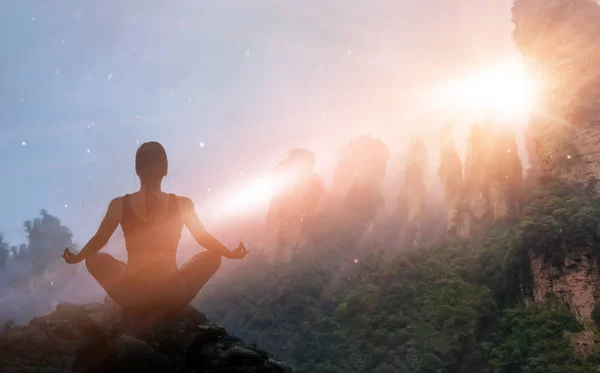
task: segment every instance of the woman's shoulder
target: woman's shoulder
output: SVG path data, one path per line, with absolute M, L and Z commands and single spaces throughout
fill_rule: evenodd
M 177 194 L 170 194 L 175 197 L 180 207 L 184 208 L 188 207 L 193 206 L 193 202 L 192 201 L 189 197 L 185 196 L 175 195 Z

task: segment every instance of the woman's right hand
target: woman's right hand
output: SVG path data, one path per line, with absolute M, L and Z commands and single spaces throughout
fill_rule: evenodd
M 234 250 L 231 251 L 228 257 L 230 259 L 243 259 L 249 252 L 244 245 L 243 242 L 240 242 L 239 247 Z
M 81 255 L 72 253 L 67 247 L 64 252 L 61 256 L 62 256 L 66 263 L 71 264 L 75 264 L 79 263 L 83 261 L 83 259 Z

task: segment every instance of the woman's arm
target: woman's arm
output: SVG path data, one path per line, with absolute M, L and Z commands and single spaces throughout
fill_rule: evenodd
M 178 197 L 181 201 L 183 209 L 182 210 L 185 225 L 191 233 L 198 244 L 210 251 L 218 253 L 222 256 L 228 258 L 232 257 L 232 252 L 207 231 L 201 222 L 196 212 L 192 200 L 186 197 Z
M 109 205 L 106 214 L 101 223 L 96 233 L 87 243 L 78 254 L 74 255 L 66 250 L 63 256 L 68 263 L 78 263 L 86 259 L 91 255 L 101 250 L 108 242 L 108 241 L 120 223 L 122 212 L 122 198 L 119 197 L 112 200 Z

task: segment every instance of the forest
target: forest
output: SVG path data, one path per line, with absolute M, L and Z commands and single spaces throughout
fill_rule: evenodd
M 293 364 L 297 372 L 589 372 L 599 369 L 600 355 L 593 353 L 581 358 L 575 354 L 565 333 L 576 333 L 584 329 L 564 303 L 557 301 L 542 305 L 528 305 L 527 300 L 531 290 L 528 248 L 558 255 L 560 251 L 578 247 L 597 247 L 600 236 L 600 200 L 587 183 L 575 183 L 546 176 L 529 196 L 522 215 L 495 222 L 483 233 L 467 239 L 456 238 L 431 246 L 399 251 L 382 249 L 349 256 L 343 248 L 327 250 L 300 260 L 273 266 L 260 264 L 261 258 L 256 258 L 212 292 L 201 295 L 197 305 L 231 330 Z
M 585 325 L 577 320 L 566 304 L 556 299 L 544 304 L 532 304 L 532 276 L 529 257 L 532 253 L 546 256 L 559 267 L 566 252 L 581 251 L 596 263 L 600 232 L 600 197 L 595 191 L 596 179 L 583 183 L 546 175 L 529 184 L 535 185 L 522 197 L 526 201 L 520 214 L 511 214 L 502 219 L 488 222 L 470 237 L 451 236 L 432 244 L 402 249 L 376 241 L 366 250 L 351 246 L 349 238 L 358 228 L 353 217 L 340 216 L 322 229 L 332 234 L 319 234 L 313 249 L 289 262 L 270 263 L 261 252 L 255 252 L 241 265 L 201 293 L 194 305 L 233 333 L 275 354 L 293 366 L 296 372 L 569 372 L 596 372 L 600 364 L 600 354 L 593 352 L 583 356 L 575 353 L 568 336 L 589 328 L 596 331 L 600 322 L 600 306 L 593 313 L 594 325 Z M 71 232 L 54 216 L 43 210 L 39 217 L 23 224 L 29 240 L 18 248 L 2 241 L 2 282 L 8 286 L 40 295 L 49 303 L 75 274 L 55 271 L 54 266 L 60 265 L 60 248 L 73 245 Z

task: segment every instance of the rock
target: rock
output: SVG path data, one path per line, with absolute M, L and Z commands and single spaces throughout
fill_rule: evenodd
M 48 362 L 51 367 L 60 369 L 71 372 L 74 359 L 74 357 L 72 356 L 63 356 L 61 357 L 49 358 Z
M 427 164 L 426 160 L 427 156 L 425 146 L 421 139 L 413 139 L 409 147 L 407 156 L 408 162 L 405 169 L 404 176 L 404 181 L 398 196 L 397 214 L 399 218 L 399 242 L 402 247 L 416 247 L 421 245 L 422 224 L 427 202 L 429 196 L 425 185 Z
M 268 359 L 263 365 L 260 371 L 263 372 L 273 372 L 292 373 L 292 369 L 288 366 L 282 363 L 283 362 L 276 361 L 272 359 Z
M 277 262 L 282 261 L 287 262 L 300 253 L 296 251 L 305 244 L 309 239 L 319 214 L 324 193 L 324 187 L 321 179 L 314 171 L 316 161 L 315 154 L 305 149 L 293 149 L 288 152 L 287 157 L 278 164 L 273 171 L 273 177 L 281 186 L 273 196 L 270 203 L 266 221 L 266 231 L 262 247 L 268 260 Z
M 99 303 L 80 305 L 64 303 L 58 305 L 55 311 L 48 315 L 36 318 L 25 326 L 16 326 L 0 336 L 0 373 L 9 372 L 87 373 L 106 372 L 173 372 L 240 372 L 287 373 L 292 371 L 287 365 L 276 361 L 266 352 L 244 343 L 239 339 L 228 335 L 223 327 L 209 322 L 202 313 L 189 306 L 177 313 L 164 318 L 150 327 L 140 330 L 135 318 L 127 317 L 114 305 Z
M 81 313 L 86 311 L 86 308 L 85 308 L 80 305 L 72 303 L 61 303 L 57 305 L 56 309 L 56 313 L 60 314 L 64 316 L 68 317 L 72 315 L 76 315 L 81 314 Z
M 583 322 L 591 320 L 595 304 L 595 294 L 596 290 L 593 285 L 597 282 L 597 275 L 594 274 L 588 255 L 572 253 L 564 257 L 564 266 L 560 269 L 556 267 L 544 256 L 531 253 L 529 255 L 532 274 L 534 301 L 540 303 L 546 302 L 549 294 L 552 294 L 561 301 L 567 304 L 573 314 L 578 320 Z
M 45 349 L 50 344 L 50 340 L 47 335 L 45 331 L 41 329 L 30 329 L 23 332 L 23 335 L 29 348 L 36 349 Z
M 491 117 L 471 126 L 466 158 L 463 166 L 453 140 L 447 140 L 441 141 L 441 161 L 438 175 L 444 187 L 447 206 L 447 223 L 448 229 L 454 231 L 458 236 L 469 237 L 473 228 L 486 221 L 501 219 L 512 213 L 517 212 L 520 207 L 520 191 L 523 186 L 522 165 L 518 152 L 515 133 L 499 124 Z M 452 128 L 448 127 L 443 130 L 445 136 L 451 136 Z
M 0 368 L 0 373 L 70 373 L 70 370 L 66 370 L 55 368 L 41 367 L 43 368 L 32 366 L 21 366 L 19 367 L 6 367 Z
M 87 346 L 79 352 L 73 364 L 73 373 L 91 373 L 112 372 L 116 373 L 125 372 L 155 373 L 170 372 L 174 372 L 174 364 L 170 359 L 155 350 L 145 342 L 139 339 L 128 336 L 121 336 L 116 338 L 91 344 Z
M 108 295 L 107 294 L 103 300 L 103 303 L 106 305 L 113 306 L 117 306 L 116 302 Z
M 102 312 L 106 311 L 106 305 L 108 304 L 100 303 L 91 303 L 87 304 L 81 305 L 82 308 L 87 311 L 91 313 L 96 312 Z

